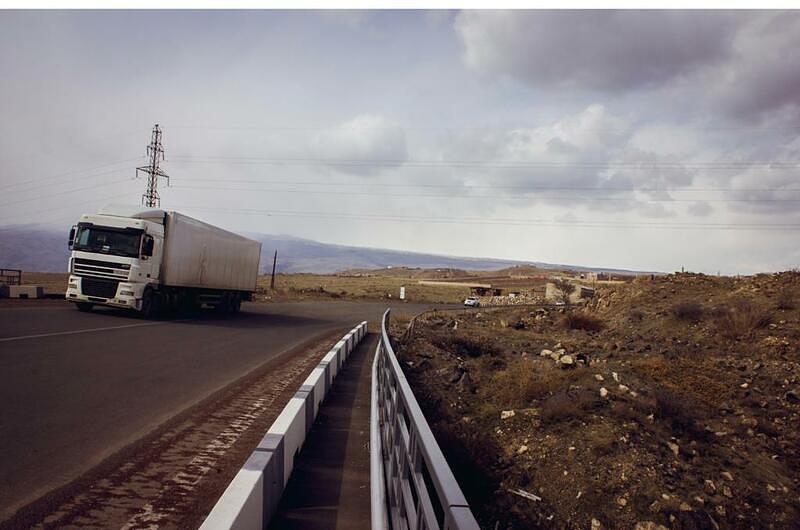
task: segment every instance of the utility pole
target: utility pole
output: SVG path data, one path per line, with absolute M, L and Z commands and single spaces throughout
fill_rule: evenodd
M 270 289 L 274 291 L 275 285 L 275 274 L 276 270 L 277 254 L 277 250 L 276 248 L 274 255 L 272 272 Z
M 164 160 L 164 149 L 162 145 L 162 131 L 157 123 L 152 130 L 151 142 L 147 147 L 147 154 L 150 159 L 148 165 L 136 168 L 136 173 L 137 179 L 140 172 L 147 174 L 147 186 L 146 191 L 142 196 L 142 204 L 147 207 L 154 208 L 160 207 L 160 198 L 157 189 L 158 178 L 162 177 L 166 179 L 169 186 L 169 176 L 159 168 L 159 163 Z

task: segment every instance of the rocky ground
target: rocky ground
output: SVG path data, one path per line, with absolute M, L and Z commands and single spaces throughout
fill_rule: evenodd
M 418 319 L 413 335 L 402 344 L 405 322 L 396 318 L 392 331 L 398 338 L 398 353 L 419 400 L 481 524 L 484 528 L 673 528 L 800 528 L 800 272 L 739 278 L 678 274 L 602 288 L 586 308 L 506 308 L 430 313 Z

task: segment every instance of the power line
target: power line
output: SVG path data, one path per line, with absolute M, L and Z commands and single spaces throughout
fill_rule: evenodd
M 103 203 L 123 197 L 130 196 L 130 193 L 126 193 L 122 194 L 117 194 L 103 198 L 97 198 L 77 203 L 71 202 L 47 209 L 47 211 L 41 212 L 43 211 L 30 212 L 31 214 L 36 215 L 36 221 L 41 221 L 44 215 L 44 219 L 48 219 L 48 214 L 54 211 L 72 209 L 91 204 Z M 0 220 L 11 219 L 19 219 L 19 215 L 9 215 L 11 216 L 0 217 Z
M 137 157 L 119 161 L 83 169 L 71 171 L 34 179 L 27 179 L 24 181 L 8 184 L 0 186 L 0 189 L 6 189 L 12 187 L 38 182 L 47 181 L 54 179 L 61 180 L 62 177 L 68 177 L 77 174 L 96 170 L 134 161 L 141 159 Z
M 276 193 L 293 193 L 321 195 L 331 195 L 385 197 L 422 198 L 504 200 L 541 200 L 564 201 L 596 201 L 657 203 L 662 202 L 688 203 L 703 202 L 717 203 L 744 202 L 752 202 L 799 203 L 800 199 L 754 198 L 740 198 L 718 199 L 697 198 L 693 199 L 677 198 L 650 198 L 628 197 L 588 197 L 535 195 L 531 196 L 521 195 L 479 195 L 457 194 L 420 194 L 350 191 L 294 189 L 258 188 L 235 188 L 208 186 L 173 186 L 174 189 L 210 190 L 231 192 L 240 191 L 262 191 Z
M 299 132 L 310 131 L 394 131 L 398 130 L 409 131 L 493 131 L 508 132 L 524 130 L 531 130 L 552 127 L 554 122 L 549 123 L 496 125 L 472 126 L 445 125 L 441 126 L 407 126 L 403 125 L 385 126 L 361 126 L 345 125 L 337 126 L 325 125 L 275 126 L 267 127 L 259 125 L 223 126 L 212 126 L 170 125 L 172 129 L 222 131 L 262 131 L 276 132 L 295 131 Z M 657 129 L 705 131 L 736 131 L 741 130 L 764 131 L 795 131 L 800 130 L 800 126 L 783 126 L 779 127 L 757 126 L 706 126 L 667 124 L 646 125 L 646 129 Z M 580 131 L 601 132 L 629 132 L 641 126 L 633 123 L 630 127 L 599 127 L 581 128 Z
M 396 222 L 479 225 L 572 227 L 577 228 L 641 228 L 701 230 L 705 229 L 724 230 L 800 230 L 800 223 L 698 223 L 664 222 L 586 221 L 563 222 L 544 219 L 482 218 L 456 217 L 408 216 L 376 214 L 280 210 L 268 210 L 239 208 L 235 209 L 214 207 L 192 206 L 187 205 L 182 208 L 213 211 L 243 215 L 256 215 L 333 219 Z
M 387 188 L 425 188 L 448 189 L 486 189 L 490 190 L 503 189 L 525 191 L 587 191 L 610 192 L 667 192 L 671 193 L 680 192 L 800 192 L 800 188 L 734 188 L 730 187 L 678 189 L 662 188 L 644 188 L 605 186 L 556 186 L 528 184 L 524 185 L 479 185 L 412 183 L 385 183 L 365 182 L 319 181 L 307 181 L 260 179 L 223 179 L 227 183 L 243 183 L 266 184 L 319 186 Z M 192 178 L 172 179 L 178 182 L 220 182 L 220 179 Z
M 62 183 L 48 183 L 19 190 L 12 190 L 6 193 L 15 194 L 25 193 L 41 189 L 52 189 L 53 186 L 59 186 L 65 184 L 71 185 L 75 180 L 71 178 L 68 182 Z M 121 169 L 116 169 L 88 175 L 83 175 L 81 179 L 91 179 L 104 176 L 121 174 L 125 170 Z M 133 181 L 133 178 L 128 179 Z M 55 194 L 61 193 L 60 191 Z
M 39 195 L 35 197 L 14 201 L 6 202 L 1 206 L 5 207 L 32 202 L 39 201 L 46 198 L 79 192 L 83 191 L 92 190 L 105 186 L 122 183 L 123 182 L 132 182 L 132 179 L 126 178 L 127 179 L 106 182 L 101 184 L 94 184 L 94 185 L 81 188 L 73 188 L 48 195 Z
M 263 164 L 292 165 L 316 165 L 358 167 L 394 166 L 432 168 L 454 168 L 529 169 L 623 169 L 631 170 L 680 169 L 714 170 L 771 169 L 800 169 L 800 162 L 796 161 L 699 162 L 688 163 L 670 162 L 615 161 L 611 162 L 574 162 L 570 163 L 503 160 L 484 161 L 480 160 L 424 160 L 402 159 L 340 159 L 301 157 L 248 157 L 214 156 L 196 157 L 185 155 L 174 155 L 171 160 L 184 163 Z

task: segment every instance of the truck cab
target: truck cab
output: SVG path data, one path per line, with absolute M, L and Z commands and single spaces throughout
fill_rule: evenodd
M 158 283 L 164 236 L 164 212 L 159 209 L 136 213 L 136 217 L 106 213 L 82 215 L 78 224 L 71 229 L 69 241 L 71 252 L 69 263 L 69 278 L 66 299 L 77 304 L 78 309 L 89 310 L 95 304 L 99 304 L 142 311 L 142 304 L 148 304 L 144 293 L 149 285 Z

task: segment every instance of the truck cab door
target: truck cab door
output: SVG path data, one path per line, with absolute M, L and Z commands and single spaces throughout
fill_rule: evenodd
M 150 234 L 144 234 L 142 239 L 140 267 L 142 277 L 141 280 L 145 282 L 157 282 L 159 279 L 159 275 L 162 253 L 163 238 L 159 236 L 155 236 Z

